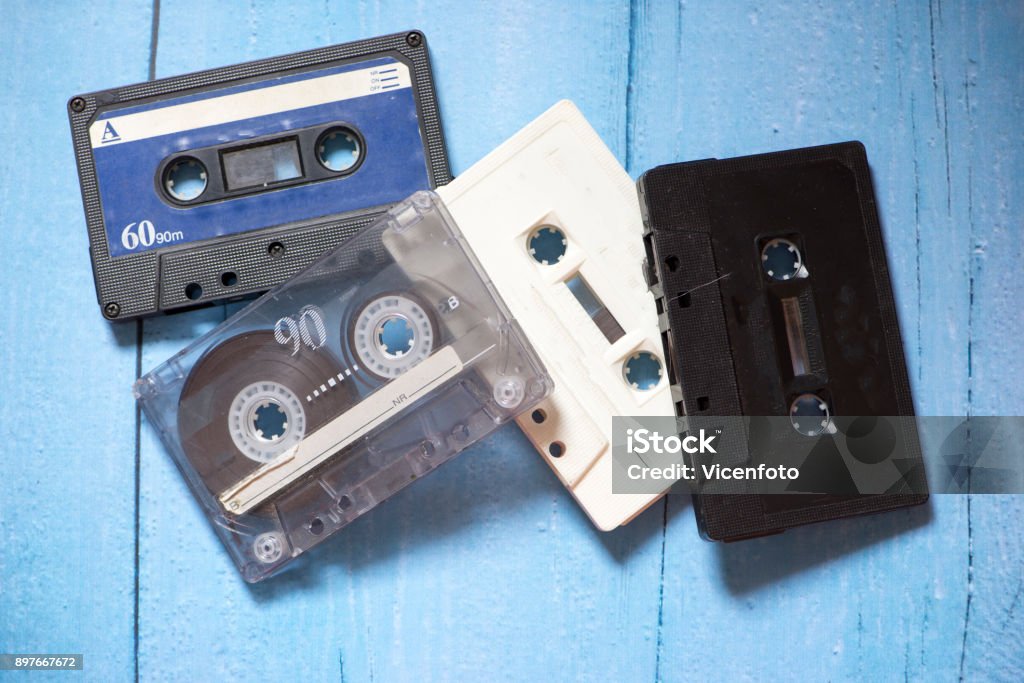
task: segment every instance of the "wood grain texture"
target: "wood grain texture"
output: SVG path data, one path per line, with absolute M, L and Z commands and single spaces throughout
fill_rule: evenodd
M 1024 674 L 1024 499 L 1020 496 L 935 497 L 929 507 L 797 530 L 778 537 L 724 547 L 699 540 L 688 501 L 676 496 L 612 535 L 596 532 L 523 437 L 511 427 L 496 433 L 310 554 L 297 569 L 253 588 L 242 583 L 147 423 L 139 426 L 128 388 L 138 369 L 149 370 L 232 312 L 216 308 L 112 328 L 96 312 L 83 221 L 63 103 L 75 93 L 416 27 L 429 39 L 453 168 L 457 174 L 558 99 L 573 98 L 633 175 L 662 162 L 768 151 L 855 138 L 865 142 L 872 165 L 917 404 L 921 414 L 1020 414 L 1024 408 L 1023 338 L 1024 10 L 1019 3 L 865 2 L 842 6 L 816 2 L 530 2 L 493 6 L 446 2 L 264 3 L 141 2 L 50 7 L 5 2 L 1 21 L 0 222 L 14 247 L 0 251 L 0 280 L 8 302 L 0 311 L 0 527 L 0 651 L 84 652 L 87 680 L 331 679 L 344 680 L 886 680 L 1022 680 Z
M 136 417 L 129 386 L 136 373 L 137 341 L 134 325 L 114 329 L 97 314 L 84 221 L 65 106 L 70 95 L 116 82 L 144 80 L 147 73 L 149 3 L 74 5 L 58 13 L 30 2 L 0 7 L 1 68 L 0 76 L 0 219 L 5 247 L 0 250 L 0 392 L 0 585 L 0 652 L 88 653 L 89 675 L 99 680 L 128 680 L 134 671 Z

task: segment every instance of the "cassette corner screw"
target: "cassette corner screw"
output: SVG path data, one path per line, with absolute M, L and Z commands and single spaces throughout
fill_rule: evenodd
M 120 306 L 116 303 L 112 302 L 104 305 L 104 314 L 109 318 L 115 318 L 119 315 L 120 311 Z
M 70 107 L 72 111 L 77 113 L 81 112 L 85 109 L 86 105 L 85 100 L 81 97 L 74 97 L 70 102 Z
M 418 32 L 414 31 L 407 34 L 406 39 L 407 44 L 411 47 L 418 47 L 422 44 L 423 40 L 422 34 Z

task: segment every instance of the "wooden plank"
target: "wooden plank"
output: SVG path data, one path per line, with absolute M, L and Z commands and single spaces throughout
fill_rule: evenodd
M 136 326 L 110 326 L 98 312 L 89 262 L 87 238 L 65 106 L 72 94 L 147 78 L 150 4 L 101 2 L 60 7 L 29 3 L 5 4 L 0 30 L 4 67 L 0 73 L 0 125 L 3 153 L 0 160 L 0 218 L 7 247 L 0 251 L 0 283 L 5 299 L 0 318 L 0 442 L 0 649 L 13 653 L 82 653 L 91 676 L 99 680 L 130 680 L 134 670 L 135 465 L 135 411 L 130 391 L 136 367 Z
M 142 446 L 142 581 L 139 666 L 143 676 L 290 679 L 298 674 L 359 680 L 508 678 L 653 678 L 662 519 L 649 514 L 621 533 L 604 537 L 596 532 L 515 428 L 503 430 L 367 516 L 307 558 L 307 565 L 253 589 L 244 586 L 194 506 L 164 452 L 146 426 Z M 255 8 L 176 4 L 162 7 L 157 68 L 164 75 L 415 27 L 424 30 L 430 41 L 454 170 L 459 172 L 561 97 L 574 98 L 620 154 L 628 51 L 628 5 L 593 6 L 540 3 L 503 9 L 448 3 L 419 6 L 408 3 L 322 8 Z M 221 317 L 219 311 L 207 311 L 146 323 L 143 365 L 151 368 Z
M 1024 338 L 1024 320 L 1019 307 L 1024 294 L 1024 218 L 1021 213 L 1024 197 L 1020 180 L 1024 175 L 1024 134 L 1019 123 L 1024 119 L 1024 10 L 1019 3 L 1001 3 L 980 9 L 970 2 L 938 5 L 932 15 L 936 36 L 936 61 L 944 77 L 942 91 L 951 137 L 950 154 L 957 218 L 968 234 L 956 244 L 968 257 L 970 312 L 968 324 L 968 412 L 975 415 L 1020 414 L 1024 399 L 1019 339 Z M 958 674 L 968 680 L 1011 680 L 1024 678 L 1024 647 L 1018 638 L 1024 627 L 1024 496 L 974 495 L 966 502 L 967 543 L 959 555 L 968 570 Z
M 669 161 L 744 154 L 856 138 L 865 142 L 871 159 L 919 412 L 926 414 L 991 414 L 1019 411 L 1020 400 L 981 403 L 975 386 L 988 377 L 987 396 L 1009 384 L 1020 386 L 1021 366 L 1007 357 L 1022 317 L 1008 310 L 1020 290 L 1020 216 L 1011 216 L 1014 171 L 1020 165 L 1020 7 L 861 4 L 841 7 L 802 2 L 781 6 L 731 2 L 712 5 L 640 5 L 633 26 L 634 61 L 629 136 L 632 173 Z M 1021 584 L 1020 499 L 941 496 L 927 508 L 804 529 L 773 538 L 717 548 L 697 541 L 685 503 L 673 498 L 666 540 L 665 598 L 659 635 L 659 678 L 788 678 L 798 671 L 808 679 L 923 678 L 995 675 L 1019 679 L 1024 651 L 1009 634 L 1019 621 Z M 980 302 L 978 241 L 999 241 L 999 262 L 985 272 L 993 302 Z M 972 121 L 969 99 L 987 104 L 990 119 L 983 127 Z M 976 614 L 965 624 L 971 593 Z M 985 572 L 984 607 L 977 578 Z

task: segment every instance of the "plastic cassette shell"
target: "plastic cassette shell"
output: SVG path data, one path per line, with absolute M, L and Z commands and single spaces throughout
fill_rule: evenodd
M 320 259 L 297 277 L 272 290 L 136 382 L 135 395 L 245 579 L 253 583 L 277 572 L 293 559 L 484 436 L 537 404 L 551 389 L 552 380 L 435 194 L 422 192 L 395 206 L 380 220 Z M 392 338 L 387 325 L 401 321 L 408 334 Z M 264 422 L 268 410 L 279 419 Z
M 99 178 L 93 156 L 90 127 L 102 112 L 131 105 L 144 108 L 171 98 L 192 97 L 218 90 L 289 77 L 336 65 L 347 65 L 378 57 L 393 58 L 408 67 L 424 161 L 425 186 L 417 189 L 433 189 L 451 180 L 426 40 L 420 31 L 410 31 L 75 96 L 67 104 L 86 219 L 97 299 L 104 317 L 111 320 L 123 320 L 254 296 L 294 276 L 325 252 L 376 220 L 389 206 L 411 193 L 405 191 L 384 203 L 369 198 L 351 210 L 325 212 L 324 216 L 289 217 L 269 226 L 121 255 L 111 254 L 110 229 L 105 223 Z M 331 190 L 332 183 L 318 183 L 324 192 L 347 190 Z M 237 277 L 222 280 L 225 272 Z M 182 131 L 190 126 L 183 120 Z
M 866 153 L 861 142 L 850 142 L 721 160 L 711 159 L 660 166 L 643 174 L 637 184 L 642 207 L 648 258 L 644 271 L 660 307 L 659 323 L 671 365 L 676 412 L 680 417 L 786 415 L 789 397 L 808 390 L 829 392 L 833 416 L 914 416 L 914 408 L 889 272 Z M 731 541 L 777 533 L 794 526 L 919 504 L 928 499 L 922 468 L 908 465 L 908 475 L 889 495 L 763 496 L 741 492 L 693 497 L 700 534 L 710 540 Z M 772 312 L 777 287 L 788 287 L 786 297 L 798 302 L 807 347 L 794 354 L 794 341 L 777 331 Z M 765 264 L 765 247 L 778 238 L 799 247 L 792 282 L 779 282 Z M 907 430 L 907 463 L 922 462 L 916 430 Z M 748 462 L 745 447 L 730 447 L 740 465 Z
M 534 414 L 520 417 L 517 423 L 599 529 L 608 531 L 626 523 L 661 496 L 657 493 L 612 493 L 612 468 L 622 466 L 612 458 L 611 420 L 614 415 L 674 415 L 666 373 L 653 388 L 641 391 L 629 385 L 623 369 L 625 360 L 640 352 L 651 353 L 663 363 L 654 299 L 640 275 L 643 261 L 642 227 L 634 183 L 573 103 L 562 100 L 438 192 L 555 378 L 555 389 Z M 553 226 L 565 233 L 567 244 L 564 257 L 555 264 L 539 264 L 530 254 L 528 240 L 542 226 Z M 591 317 L 570 290 L 578 275 L 604 308 L 600 316 Z M 614 343 L 606 332 L 617 325 Z

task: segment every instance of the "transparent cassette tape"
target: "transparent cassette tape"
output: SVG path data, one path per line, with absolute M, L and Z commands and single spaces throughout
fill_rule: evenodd
M 552 381 L 436 194 L 419 192 L 287 283 L 268 293 L 135 383 L 134 392 L 246 580 L 254 583 L 279 571 L 285 564 L 482 437 L 536 405 L 551 391 Z

